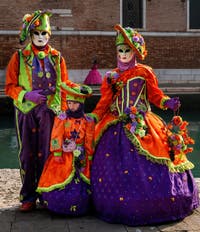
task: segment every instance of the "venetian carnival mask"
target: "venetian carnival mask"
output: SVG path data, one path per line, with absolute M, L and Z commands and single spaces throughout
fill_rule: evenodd
M 124 63 L 127 63 L 131 61 L 134 55 L 134 51 L 126 44 L 120 44 L 122 45 L 118 45 L 117 48 L 117 56 L 120 61 Z
M 32 37 L 32 42 L 38 47 L 44 47 L 48 42 L 50 38 L 50 36 L 48 32 L 46 31 L 44 31 L 34 30 L 32 33 L 31 39 Z

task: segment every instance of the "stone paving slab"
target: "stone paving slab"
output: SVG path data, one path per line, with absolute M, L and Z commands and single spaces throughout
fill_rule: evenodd
M 54 215 L 49 212 L 45 210 L 38 209 L 32 212 L 27 213 L 23 213 L 19 212 L 17 208 L 10 208 L 8 209 L 0 210 L 0 232 L 64 232 L 126 232 L 200 232 L 200 208 L 194 211 L 193 214 L 187 217 L 183 220 L 179 222 L 172 223 L 155 226 L 133 227 L 129 227 L 124 225 L 118 224 L 110 224 L 100 220 L 94 216 L 90 215 L 82 217 L 77 217 L 77 218 Z
M 27 213 L 23 213 L 18 210 L 19 205 L 18 196 L 21 185 L 18 169 L 0 169 L 0 232 L 69 232 L 200 232 L 200 207 L 194 211 L 191 215 L 187 217 L 182 221 L 154 226 L 136 227 L 129 227 L 124 225 L 118 224 L 110 224 L 101 220 L 100 220 L 93 215 L 89 215 L 82 217 L 69 217 L 53 214 L 46 210 L 39 208 L 32 212 Z M 200 189 L 200 178 L 196 178 L 196 181 Z

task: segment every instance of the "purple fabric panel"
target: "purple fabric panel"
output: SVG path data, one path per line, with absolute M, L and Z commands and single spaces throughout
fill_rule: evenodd
M 18 122 L 17 122 L 19 130 L 17 134 L 19 136 L 18 140 L 21 141 L 22 147 L 19 155 L 20 165 L 20 169 L 24 171 L 22 177 L 22 186 L 20 194 L 24 197 L 22 201 L 32 201 L 36 200 L 37 196 L 35 192 L 38 182 L 40 176 L 45 162 L 49 154 L 49 150 L 51 131 L 53 123 L 54 118 L 54 114 L 51 110 L 47 108 L 46 104 L 41 104 L 43 105 L 39 105 L 27 114 L 24 114 L 18 111 Z
M 121 94 L 119 96 L 119 107 L 121 110 L 122 106 L 121 108 L 122 102 L 123 104 L 123 108 L 125 111 L 126 107 L 128 107 L 133 106 L 144 84 L 144 80 L 137 78 L 135 78 L 129 82 L 126 86 L 125 85 L 123 89 L 124 91 L 124 95 L 122 98 L 122 91 Z M 128 97 L 127 94 L 127 87 L 129 87 L 129 91 L 128 91 L 130 95 L 129 94 L 129 98 L 128 100 L 129 104 L 130 105 L 126 106 L 127 98 Z M 122 100 L 122 99 L 125 99 L 124 103 Z M 139 102 L 143 101 L 141 100 L 141 98 Z
M 97 147 L 92 167 L 91 179 L 92 197 L 97 216 L 106 221 L 113 223 L 120 223 L 132 226 L 162 223 L 181 219 L 188 215 L 199 205 L 198 190 L 193 177 L 191 171 L 187 171 L 183 173 L 171 173 L 166 166 L 149 161 L 145 156 L 139 154 L 131 143 L 127 138 L 125 134 L 121 122 L 115 126 L 111 126 L 103 135 Z
M 54 190 L 50 192 L 46 193 L 42 193 L 43 200 L 47 202 L 48 202 L 48 204 L 47 208 L 51 211 L 60 214 L 76 216 L 80 216 L 86 214 L 90 209 L 91 202 L 90 193 L 90 186 L 84 182 L 83 182 L 78 173 L 77 172 L 75 176 L 73 179 L 64 189 L 60 190 Z
M 41 63 L 42 61 L 38 59 L 39 58 L 35 56 L 33 59 L 33 63 L 32 80 L 33 90 L 42 89 L 47 89 L 50 87 L 55 87 L 56 85 L 56 76 L 57 78 L 56 72 L 48 57 L 45 57 L 43 61 L 44 63 L 44 67 L 42 67 Z

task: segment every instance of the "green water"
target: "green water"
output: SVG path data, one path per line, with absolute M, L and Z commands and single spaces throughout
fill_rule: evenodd
M 19 168 L 18 163 L 18 146 L 15 132 L 14 125 L 13 117 L 12 116 L 6 117 L 8 116 L 1 116 L 0 119 L 0 168 Z M 195 145 L 193 146 L 194 150 L 193 152 L 188 154 L 188 159 L 194 163 L 195 167 L 192 171 L 194 176 L 196 177 L 200 177 L 200 122 L 199 111 L 192 111 L 185 113 L 181 114 L 181 115 L 185 121 L 186 119 L 189 123 L 188 130 L 189 130 L 189 134 L 195 141 Z M 172 113 L 166 112 L 159 112 L 161 111 L 155 113 L 159 114 L 167 123 L 172 116 L 173 116 Z

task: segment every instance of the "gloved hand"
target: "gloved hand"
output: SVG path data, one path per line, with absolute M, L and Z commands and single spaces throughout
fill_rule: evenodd
M 174 111 L 178 110 L 178 109 L 181 105 L 179 98 L 180 97 L 173 97 L 175 98 L 171 98 L 166 101 L 164 105 L 166 107 Z
M 47 89 L 43 90 L 41 90 L 41 94 L 45 96 L 55 94 L 56 90 L 56 88 L 54 87 L 48 87 Z
M 42 90 L 32 90 L 34 91 L 27 92 L 24 97 L 26 100 L 29 100 L 37 104 L 40 104 L 46 102 L 47 98 L 47 97 L 41 94 Z

